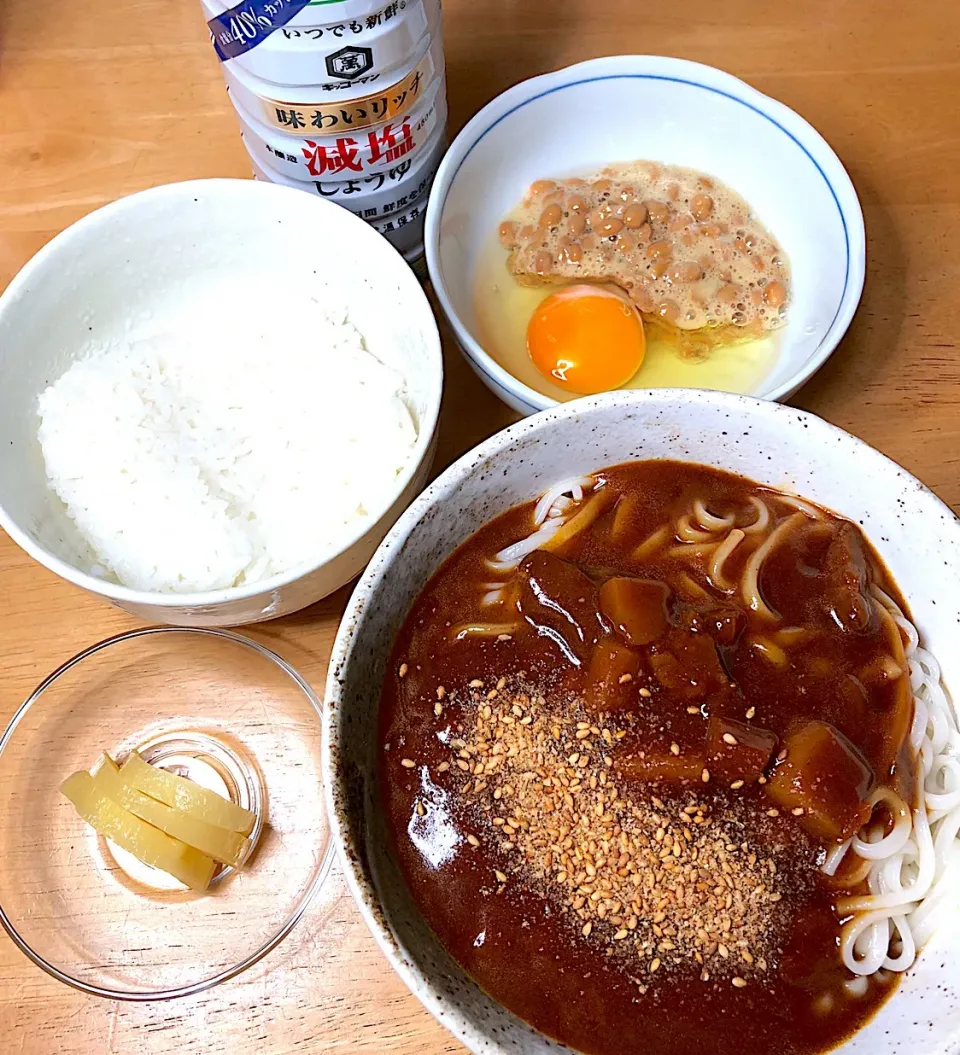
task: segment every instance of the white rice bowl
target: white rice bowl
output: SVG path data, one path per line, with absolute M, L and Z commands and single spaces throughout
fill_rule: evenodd
M 0 299 L 0 525 L 31 555 L 65 578 L 147 619 L 191 625 L 233 625 L 282 615 L 318 600 L 357 575 L 394 519 L 424 484 L 434 450 L 442 381 L 439 335 L 426 296 L 402 258 L 373 229 L 343 209 L 281 187 L 244 180 L 206 180 L 154 188 L 99 209 L 60 234 L 27 264 Z

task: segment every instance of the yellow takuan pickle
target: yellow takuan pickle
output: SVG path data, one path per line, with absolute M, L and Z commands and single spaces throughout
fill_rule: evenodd
M 120 769 L 124 783 L 170 807 L 184 811 L 210 825 L 249 836 L 255 822 L 255 814 L 234 804 L 220 795 L 203 787 L 192 781 L 148 764 L 135 751 L 130 753 Z
M 250 840 L 234 831 L 211 824 L 200 818 L 192 811 L 188 812 L 171 807 L 129 785 L 115 762 L 105 753 L 94 778 L 96 785 L 111 799 L 134 815 L 174 838 L 226 865 L 238 866 L 248 853 Z
M 73 804 L 82 818 L 101 834 L 148 865 L 163 870 L 194 890 L 202 891 L 206 889 L 213 875 L 215 863 L 212 859 L 135 816 L 108 797 L 92 775 L 83 770 L 67 778 L 59 789 Z

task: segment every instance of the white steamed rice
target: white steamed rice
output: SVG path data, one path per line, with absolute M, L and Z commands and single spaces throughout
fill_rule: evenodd
M 345 315 L 316 304 L 308 317 L 267 334 L 233 329 L 229 340 L 207 333 L 155 335 L 143 340 L 118 340 L 91 348 L 38 398 L 39 438 L 49 483 L 100 563 L 86 570 L 140 590 L 172 592 L 204 591 L 257 581 L 336 551 L 341 540 L 386 503 L 416 443 L 417 431 L 408 408 L 403 378 L 365 349 L 363 338 Z

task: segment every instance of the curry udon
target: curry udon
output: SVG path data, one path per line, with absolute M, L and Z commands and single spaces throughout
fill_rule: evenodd
M 486 524 L 448 559 L 423 590 L 398 636 L 381 703 L 379 779 L 396 855 L 420 909 L 443 945 L 491 996 L 548 1035 L 589 1053 L 824 1052 L 860 1027 L 888 996 L 927 936 L 960 825 L 957 724 L 932 657 L 921 647 L 894 582 L 856 525 L 805 501 L 704 466 L 661 461 L 619 465 L 557 486 Z

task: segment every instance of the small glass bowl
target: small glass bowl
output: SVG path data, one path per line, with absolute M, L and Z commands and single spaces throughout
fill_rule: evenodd
M 127 1001 L 163 1000 L 199 992 L 242 972 L 281 942 L 299 920 L 327 873 L 331 850 L 321 779 L 321 704 L 305 680 L 279 656 L 253 640 L 222 630 L 152 627 L 121 634 L 89 647 L 50 674 L 21 706 L 0 739 L 0 784 L 10 795 L 0 819 L 0 923 L 20 949 L 41 968 L 63 982 L 92 995 Z M 222 868 L 204 894 L 193 892 L 165 873 L 148 867 L 95 832 L 58 789 L 63 780 L 78 769 L 94 769 L 104 750 L 120 762 L 135 748 L 150 762 L 194 779 L 257 813 L 252 850 L 241 869 Z

